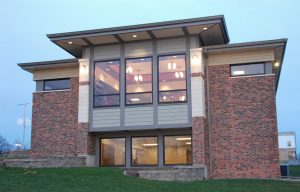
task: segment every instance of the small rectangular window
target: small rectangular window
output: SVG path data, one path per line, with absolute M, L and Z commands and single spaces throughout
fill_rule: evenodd
M 151 104 L 152 102 L 152 58 L 150 57 L 146 58 L 127 59 L 126 62 L 126 105 L 143 104 Z
M 48 80 L 44 80 L 44 89 L 43 89 L 44 91 L 59 90 L 70 89 L 71 85 L 69 77 L 68 79 L 58 79 Z
M 116 60 L 112 61 L 105 61 L 97 62 L 95 63 L 94 80 L 94 107 L 118 106 L 120 105 L 120 62 L 119 60 Z
M 158 161 L 158 148 L 157 137 L 133 137 L 132 140 L 131 145 L 132 143 L 131 153 L 132 157 L 132 165 L 157 165 Z
M 288 141 L 287 143 L 288 147 L 291 147 L 291 141 Z
M 180 55 L 161 56 L 158 58 L 159 64 L 159 103 L 185 102 L 186 102 L 186 61 L 185 54 L 178 54 Z
M 101 139 L 100 150 L 101 150 L 100 165 L 103 166 L 124 166 L 125 164 L 125 138 L 111 138 L 109 139 Z
M 263 63 L 254 63 L 256 64 L 251 64 L 235 65 L 231 65 L 230 68 L 231 72 L 231 76 L 239 76 L 256 75 L 265 74 L 265 64 Z

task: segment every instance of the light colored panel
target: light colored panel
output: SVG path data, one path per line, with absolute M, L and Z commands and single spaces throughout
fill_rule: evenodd
M 168 105 L 164 105 L 158 106 L 158 124 L 169 124 L 184 123 L 188 123 L 188 108 L 187 104 L 179 105 L 172 104 Z
M 78 67 L 67 67 L 65 68 L 61 68 L 47 69 L 35 70 L 33 73 L 33 80 L 38 80 L 53 79 L 64 78 L 75 77 L 79 76 L 79 72 Z
M 113 127 L 120 126 L 120 110 L 119 108 L 115 108 L 113 109 L 94 109 L 93 112 L 93 122 L 92 126 L 93 128 L 100 127 Z
M 191 80 L 191 87 L 192 105 L 192 117 L 205 117 L 205 95 L 204 90 L 205 92 L 204 85 L 204 81 L 202 77 L 192 77 Z
M 135 107 L 125 108 L 125 126 L 129 126 L 144 125 L 152 125 L 153 123 L 153 108 L 152 106 L 150 107 Z
M 281 149 L 292 148 L 296 148 L 296 139 L 294 135 L 279 135 L 278 140 L 279 138 L 279 148 Z M 291 146 L 288 146 L 288 142 L 292 143 L 291 144 Z
M 250 50 L 236 51 L 217 53 L 209 53 L 208 56 L 208 64 L 211 65 L 216 65 L 233 64 L 246 63 L 253 62 L 272 61 L 274 60 L 274 51 L 271 49 L 258 49 L 254 50 Z
M 125 44 L 125 56 L 128 57 L 139 57 L 149 55 L 153 54 L 152 53 L 152 42 L 140 42 L 136 43 L 131 43 Z
M 79 95 L 78 112 L 78 122 L 88 122 L 89 120 L 89 85 L 80 85 L 79 88 Z
M 89 81 L 89 59 L 79 59 L 79 82 L 82 82 Z
M 191 73 L 204 73 L 204 66 L 205 60 L 203 55 L 203 51 L 202 48 L 198 48 L 196 49 L 191 49 L 190 53 L 191 69 Z
M 94 59 L 97 60 L 97 59 L 99 60 L 103 59 L 116 58 L 120 57 L 120 45 L 111 45 L 107 46 L 103 46 L 95 47 L 94 50 Z
M 83 54 L 82 58 L 85 59 L 89 59 L 90 55 L 91 48 L 90 50 L 89 46 L 88 48 L 83 48 Z
M 175 39 L 158 40 L 157 43 L 157 52 L 160 53 L 166 53 L 177 52 L 186 51 L 186 42 L 185 38 L 173 38 Z
M 190 47 L 191 49 L 196 48 L 198 48 L 198 38 L 195 36 L 191 36 L 190 39 Z

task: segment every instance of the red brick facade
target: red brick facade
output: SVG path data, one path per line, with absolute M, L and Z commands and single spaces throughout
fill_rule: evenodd
M 48 92 L 39 92 L 33 94 L 32 132 L 31 141 L 31 156 L 37 158 L 43 158 L 49 156 L 73 156 L 90 154 L 94 154 L 94 137 L 88 133 L 88 123 L 82 124 L 78 124 L 78 78 L 71 78 L 71 89 L 69 90 Z
M 230 65 L 223 65 L 221 66 L 209 66 L 209 93 L 211 116 L 211 135 L 212 178 L 276 178 L 280 177 L 279 164 L 278 136 L 277 125 L 275 94 L 275 75 L 260 76 L 230 78 Z

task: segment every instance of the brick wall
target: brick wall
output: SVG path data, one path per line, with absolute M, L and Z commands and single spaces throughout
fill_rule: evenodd
M 275 75 L 248 77 L 231 78 L 229 65 L 223 65 L 221 66 L 209 66 L 209 75 L 211 118 L 212 157 L 213 162 L 212 166 L 213 170 L 212 177 L 215 178 L 277 178 L 280 176 L 279 165 L 279 155 L 277 135 L 278 134 L 277 127 L 275 99 Z
M 34 93 L 33 96 L 32 130 L 31 149 L 31 157 L 40 158 L 54 155 L 55 156 L 77 156 L 77 154 L 85 154 L 93 152 L 93 137 L 88 132 L 88 123 L 84 124 L 85 125 L 78 124 L 78 78 L 71 78 L 71 89 L 64 91 L 44 92 Z

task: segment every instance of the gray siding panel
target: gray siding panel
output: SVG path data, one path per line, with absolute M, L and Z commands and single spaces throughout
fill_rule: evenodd
M 178 105 L 170 104 L 172 105 L 168 105 L 158 106 L 158 124 L 169 124 L 184 123 L 188 123 L 188 105 L 186 104 L 182 104 Z
M 135 107 L 125 108 L 125 126 L 146 125 L 153 125 L 153 108 L 152 106 L 148 107 L 148 106 L 146 107 Z
M 92 127 L 115 127 L 120 126 L 120 109 L 118 108 L 114 109 L 94 109 L 93 112 L 93 123 Z

